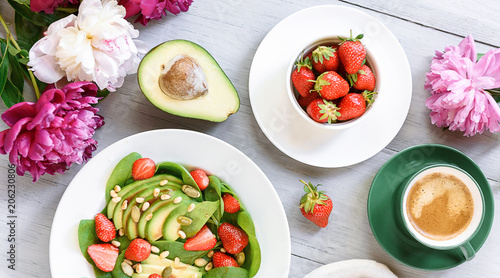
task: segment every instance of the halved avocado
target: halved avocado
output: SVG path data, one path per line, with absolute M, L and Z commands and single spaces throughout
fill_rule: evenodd
M 140 88 L 143 93 L 152 104 L 166 112 L 180 116 L 218 122 L 226 120 L 228 116 L 238 111 L 240 103 L 238 94 L 234 86 L 215 60 L 204 48 L 193 42 L 182 40 L 171 40 L 157 46 L 148 52 L 140 63 L 137 74 Z

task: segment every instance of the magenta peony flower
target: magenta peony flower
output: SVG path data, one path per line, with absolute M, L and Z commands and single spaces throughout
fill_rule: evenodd
M 166 10 L 173 14 L 177 14 L 188 11 L 189 7 L 194 0 L 120 0 L 119 4 L 124 6 L 127 12 L 125 18 L 128 18 L 140 14 L 136 21 L 142 23 L 140 24 L 146 25 L 151 19 L 155 19 L 159 20 L 166 15 Z
M 444 52 L 436 51 L 436 55 L 431 62 L 430 71 L 426 74 L 425 89 L 431 92 L 431 96 L 426 101 L 426 105 L 431 111 L 430 115 L 432 123 L 440 127 L 448 127 L 451 131 L 459 130 L 463 132 L 465 136 L 470 136 L 488 129 L 492 132 L 500 132 L 500 107 L 487 90 L 500 87 L 500 49 L 491 50 L 477 61 L 477 54 L 473 38 L 469 35 L 457 46 L 447 46 Z
M 92 157 L 92 153 L 97 147 L 97 142 L 92 137 L 96 129 L 104 124 L 103 117 L 96 114 L 99 110 L 90 105 L 97 103 L 97 86 L 90 82 L 75 82 L 67 85 L 60 89 L 47 89 L 36 103 L 22 102 L 11 107 L 1 115 L 2 119 L 10 128 L 0 132 L 0 153 L 9 155 L 10 163 L 17 165 L 17 173 L 22 176 L 27 171 L 31 173 L 34 183 L 45 173 L 53 175 L 57 173 L 62 173 L 74 163 L 82 164 Z
M 42 11 L 48 14 L 52 14 L 57 7 L 60 6 L 66 6 L 70 3 L 74 4 L 78 4 L 80 2 L 77 0 L 30 0 L 30 7 L 32 11 L 36 12 L 40 12 Z

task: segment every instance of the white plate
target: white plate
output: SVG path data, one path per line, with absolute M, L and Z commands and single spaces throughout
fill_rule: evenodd
M 50 237 L 50 265 L 53 278 L 67 278 L 70 272 L 70 277 L 94 277 L 92 268 L 80 252 L 77 232 L 80 219 L 91 219 L 105 207 L 104 192 L 106 181 L 114 167 L 120 159 L 132 152 L 138 152 L 144 157 L 152 158 L 155 162 L 170 161 L 203 169 L 225 180 L 235 191 L 253 218 L 262 254 L 261 267 L 256 277 L 288 277 L 291 253 L 290 235 L 287 219 L 279 197 L 269 180 L 256 164 L 241 152 L 227 143 L 205 134 L 183 130 L 155 130 L 134 135 L 121 140 L 103 150 L 93 158 L 82 168 L 69 185 L 62 198 L 55 214 Z
M 384 148 L 396 136 L 404 122 L 410 106 L 412 90 L 412 82 L 410 69 L 405 53 L 396 38 L 383 24 L 373 17 L 359 10 L 343 6 L 327 5 L 308 8 L 290 15 L 275 26 L 262 41 L 254 57 L 251 67 L 249 79 L 249 93 L 251 105 L 258 124 L 270 141 L 279 149 L 292 158 L 309 165 L 332 168 L 352 165 L 368 159 Z M 378 72 L 383 74 L 384 80 L 377 78 L 377 86 L 379 93 L 375 104 L 372 108 L 371 115 L 358 124 L 345 130 L 325 130 L 309 124 L 294 109 L 287 96 L 286 85 L 287 68 L 292 58 L 299 52 L 300 48 L 321 37 L 338 35 L 348 37 L 351 29 L 355 35 L 362 33 L 366 36 L 362 40 L 371 58 L 376 57 Z

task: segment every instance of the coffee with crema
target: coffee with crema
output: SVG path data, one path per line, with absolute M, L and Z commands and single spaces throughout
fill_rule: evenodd
M 465 183 L 454 175 L 440 172 L 437 172 L 426 175 L 415 182 L 408 195 L 406 207 L 409 220 L 415 229 L 424 236 L 432 240 L 443 241 L 451 239 L 459 235 L 466 230 L 473 216 L 474 206 L 472 195 Z

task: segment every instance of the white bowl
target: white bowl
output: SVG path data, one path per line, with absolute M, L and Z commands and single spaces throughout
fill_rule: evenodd
M 340 122 L 328 123 L 320 123 L 313 120 L 307 113 L 305 109 L 300 106 L 297 99 L 299 95 L 298 91 L 294 87 L 291 78 L 291 74 L 296 67 L 295 63 L 303 56 L 304 57 L 320 45 L 332 45 L 340 43 L 342 41 L 335 35 L 331 35 L 318 38 L 304 45 L 299 46 L 295 52 L 297 54 L 292 56 L 287 69 L 286 82 L 287 95 L 294 108 L 299 115 L 312 125 L 317 126 L 323 129 L 332 130 L 341 130 L 346 129 L 355 125 L 369 117 L 374 106 L 377 102 L 379 91 L 378 91 L 380 80 L 379 68 L 377 66 L 377 59 L 371 55 L 369 49 L 365 47 L 366 51 L 366 61 L 376 78 L 376 85 L 374 91 L 378 93 L 373 97 L 373 103 L 369 106 L 367 106 L 365 113 L 359 117 L 349 120 Z

